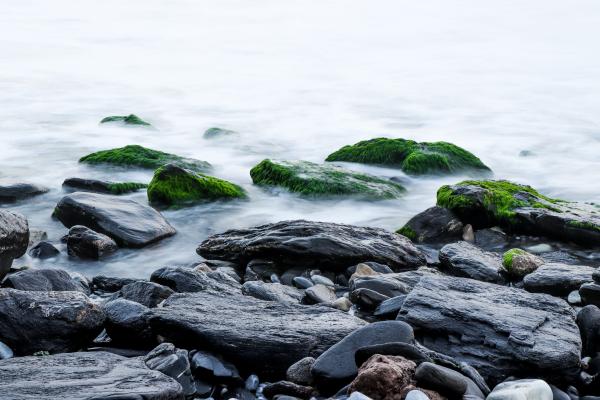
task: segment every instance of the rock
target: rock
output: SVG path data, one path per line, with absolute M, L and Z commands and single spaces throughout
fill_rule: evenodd
M 581 203 L 569 202 L 544 196 L 529 186 L 521 185 L 506 181 L 484 180 L 486 181 L 464 181 L 455 185 L 441 187 L 437 193 L 437 205 L 447 208 L 455 213 L 463 223 L 470 223 L 477 228 L 487 227 L 497 225 L 507 229 L 514 233 L 525 233 L 531 235 L 552 237 L 561 240 L 594 246 L 600 244 L 600 215 L 593 205 Z
M 409 175 L 470 173 L 478 175 L 490 173 L 490 169 L 471 153 L 453 144 L 445 142 L 425 142 L 419 143 L 411 140 L 382 138 L 377 138 L 359 142 L 350 146 L 345 146 L 328 156 L 325 161 L 340 161 L 379 165 L 400 168 Z
M 354 279 L 350 283 L 349 289 L 352 291 L 363 288 L 369 289 L 390 298 L 405 295 L 411 291 L 416 284 L 420 281 L 421 277 L 433 274 L 439 274 L 439 271 L 429 268 L 420 268 L 415 271 L 408 271 L 397 273 L 385 274 L 377 276 L 366 276 Z
M 310 279 L 303 277 L 296 277 L 294 278 L 293 279 L 293 283 L 297 288 L 302 289 L 307 289 L 312 286 L 314 286 L 314 284 Z
M 232 130 L 225 129 L 216 127 L 211 127 L 204 132 L 203 137 L 206 139 L 214 139 L 221 138 L 238 135 L 238 133 Z
M 579 293 L 582 300 L 583 304 L 588 305 L 592 304 L 600 307 L 600 284 L 594 283 L 586 283 L 581 285 L 579 289 Z
M 255 297 L 262 300 L 273 301 L 277 301 L 287 303 L 299 303 L 305 295 L 302 292 L 293 287 L 283 285 L 279 283 L 267 283 L 260 281 L 250 281 L 243 284 L 241 289 L 243 294 Z
M 139 303 L 124 299 L 118 299 L 107 302 L 104 306 L 106 317 L 105 327 L 108 334 L 115 344 L 132 348 L 151 348 L 156 345 L 156 338 L 151 329 L 148 321 L 150 309 Z
M 251 169 L 250 174 L 254 184 L 263 186 L 282 187 L 290 191 L 309 197 L 335 197 L 344 196 L 372 200 L 396 199 L 404 195 L 405 189 L 401 184 L 360 172 L 345 169 L 337 166 L 317 164 L 306 161 L 286 161 L 265 159 Z
M 480 229 L 475 232 L 475 244 L 483 249 L 490 250 L 504 248 L 508 242 L 508 238 L 505 232 L 504 232 L 498 227 L 494 227 L 490 228 Z
M 321 303 L 328 304 L 332 303 L 337 300 L 337 297 L 334 290 L 331 287 L 320 284 L 317 284 L 305 290 L 305 295 L 313 304 L 317 304 Z
M 161 167 L 156 170 L 147 190 L 148 199 L 150 203 L 167 206 L 178 206 L 193 205 L 210 201 L 234 199 L 247 197 L 245 191 L 239 186 L 227 181 L 221 179 L 183 168 L 175 164 L 168 164 Z
M 204 291 L 196 293 L 175 294 L 168 298 L 161 308 L 152 309 L 151 325 L 155 333 L 176 344 L 194 343 L 204 349 L 220 354 L 240 368 L 247 368 L 262 376 L 283 376 L 288 367 L 299 359 L 309 356 L 317 356 L 357 328 L 363 326 L 365 322 L 348 314 L 326 307 L 306 306 L 259 300 L 249 296 Z
M 392 356 L 374 355 L 360 367 L 358 374 L 347 391 L 350 393 L 358 391 L 373 399 L 390 400 L 400 400 L 402 390 L 413 382 L 413 377 L 416 367 L 415 363 L 398 356 Z
M 600 309 L 594 305 L 587 305 L 580 310 L 577 315 L 577 323 L 580 330 L 582 342 L 582 354 L 585 356 L 594 356 L 600 349 Z
M 356 391 L 352 393 L 346 398 L 349 400 L 372 400 L 371 398 L 359 392 Z
M 168 287 L 177 292 L 190 292 L 211 291 L 221 293 L 239 293 L 241 289 L 241 285 L 232 278 L 225 274 L 213 271 L 209 272 L 205 272 L 195 269 L 184 267 L 164 267 L 153 272 L 151 276 L 151 281 Z
M 335 308 L 339 310 L 347 312 L 348 311 L 352 308 L 352 302 L 347 298 L 345 297 L 341 297 L 331 303 L 331 307 Z
M 177 381 L 181 386 L 184 395 L 189 396 L 194 395 L 196 391 L 195 383 L 190 368 L 187 350 L 177 349 L 170 343 L 162 343 L 146 355 L 144 361 L 147 367 L 154 370 L 159 371 Z
M 50 292 L 30 291 L 23 291 L 11 289 L 1 289 L 0 294 L 0 328 L 0 336 L 3 342 L 13 349 L 17 355 L 23 355 L 32 354 L 39 351 L 46 351 L 51 353 L 72 351 L 80 349 L 89 343 L 100 333 L 105 317 L 103 310 L 91 301 L 82 293 L 73 291 L 65 292 L 54 291 Z
M 142 358 L 127 358 L 107 352 L 78 352 L 76 353 L 65 353 L 40 357 L 36 356 L 14 358 L 0 361 L 0 379 L 3 383 L 0 387 L 0 398 L 22 400 L 90 399 L 155 400 L 184 400 L 180 385 L 173 379 L 157 371 L 150 370 L 146 367 Z
M 409 391 L 406 395 L 405 400 L 429 400 L 429 397 L 423 392 L 419 390 L 415 389 Z
M 126 125 L 150 126 L 151 124 L 143 120 L 135 114 L 131 114 L 126 116 L 111 116 L 103 118 L 100 122 L 100 124 L 117 122 Z
M 462 398 L 466 391 L 470 380 L 466 377 L 458 372 L 429 362 L 423 362 L 415 369 L 415 378 L 419 386 L 428 389 L 434 390 L 441 394 L 451 398 Z M 485 397 L 479 391 L 481 400 Z M 478 387 L 471 381 L 471 385 L 476 388 Z
M 50 190 L 48 188 L 33 184 L 23 183 L 15 183 L 17 184 L 0 185 L 0 203 L 10 203 L 27 198 L 43 194 L 48 192 Z
M 29 238 L 29 229 L 27 219 L 20 214 L 0 209 L 0 282 L 10 270 L 13 259 L 18 258 L 25 254 L 28 246 Z
M 29 236 L 29 246 L 31 246 L 41 241 L 44 241 L 48 239 L 48 237 L 47 232 L 40 230 L 30 229 Z
M 80 158 L 79 162 L 95 165 L 100 164 L 117 166 L 122 167 L 149 169 L 155 170 L 167 164 L 171 163 L 187 169 L 200 172 L 209 170 L 212 166 L 207 162 L 194 159 L 181 157 L 176 155 L 163 152 L 147 148 L 137 145 L 128 145 L 128 146 L 95 152 Z
M 463 225 L 457 217 L 450 211 L 445 208 L 434 206 L 414 216 L 401 228 L 397 232 L 418 243 L 442 243 L 460 240 L 463 233 Z
M 287 370 L 286 375 L 287 380 L 296 384 L 310 386 L 313 382 L 313 378 L 311 372 L 312 367 L 316 360 L 312 357 L 305 357 L 291 365 Z
M 499 256 L 495 253 L 487 252 L 472 244 L 463 241 L 446 245 L 439 251 L 439 259 L 442 267 L 451 275 L 470 278 L 486 282 L 497 283 L 502 283 L 505 281 L 498 271 L 502 268 L 502 262 Z
M 118 247 L 115 241 L 108 236 L 100 233 L 81 225 L 75 225 L 70 228 L 67 238 L 67 249 L 70 256 L 74 256 L 85 259 L 100 259 L 109 255 L 117 251 Z
M 400 342 L 411 343 L 414 339 L 412 328 L 407 324 L 400 321 L 383 321 L 370 324 L 355 331 L 334 345 L 318 357 L 311 371 L 313 376 L 319 387 L 339 387 L 350 382 L 357 375 L 357 366 L 355 362 L 355 354 L 358 349 L 366 346 L 391 342 Z
M 346 275 L 350 277 L 357 271 L 360 264 L 363 264 L 367 266 L 372 270 L 378 274 L 386 274 L 395 272 L 391 268 L 386 265 L 371 261 L 367 261 L 347 268 L 346 271 Z M 367 275 L 361 274 L 365 277 Z
M 108 277 L 101 275 L 99 275 L 92 278 L 92 287 L 93 291 L 98 292 L 108 292 L 110 293 L 119 291 L 122 287 L 130 283 L 136 282 L 136 279 L 116 277 Z
M 385 300 L 379 304 L 373 313 L 373 315 L 378 316 L 390 316 L 395 317 L 398 313 L 402 306 L 407 295 L 399 295 Z
M 253 375 L 249 375 L 245 382 L 244 387 L 247 390 L 251 392 L 256 392 L 260 384 L 259 379 L 257 375 L 251 374 Z
M 576 290 L 583 284 L 593 282 L 592 275 L 595 269 L 591 267 L 584 266 L 551 263 L 540 266 L 536 271 L 525 276 L 523 280 L 525 290 L 532 292 L 539 292 L 551 294 L 557 296 L 567 296 L 571 291 Z
M 418 365 L 424 362 L 432 362 L 432 359 L 419 348 L 415 345 L 410 343 L 396 342 L 388 342 L 388 343 L 369 345 L 358 349 L 355 354 L 355 359 L 356 365 L 360 367 L 363 364 L 371 357 L 378 354 L 389 356 L 401 356 L 416 363 Z
M 119 182 L 105 181 L 93 179 L 69 178 L 62 183 L 63 188 L 73 189 L 79 191 L 84 191 L 116 195 L 134 192 L 147 187 L 147 184 L 134 182 Z
M 475 236 L 472 225 L 468 224 L 464 226 L 462 237 L 462 240 L 470 243 L 474 243 L 475 241 Z
M 575 321 L 575 313 L 565 301 L 545 294 L 534 294 L 518 289 L 462 278 L 439 276 L 424 276 L 406 298 L 398 317 L 419 331 L 417 339 L 427 347 L 469 364 L 481 373 L 489 382 L 498 382 L 511 375 L 527 370 L 529 374 L 559 381 L 574 379 L 579 371 L 579 356 L 581 349 L 581 341 Z
M 502 263 L 504 270 L 511 276 L 517 278 L 523 278 L 525 275 L 530 274 L 535 271 L 544 264 L 544 259 L 529 253 L 521 249 L 516 248 L 507 251 L 503 254 Z
M 311 280 L 316 284 L 319 284 L 324 285 L 330 287 L 335 287 L 335 285 L 333 281 L 321 275 L 315 274 L 311 276 Z
M 570 396 L 565 392 L 553 385 L 549 385 L 552 391 L 553 395 L 553 400 L 571 400 Z
M 119 297 L 142 304 L 147 307 L 152 308 L 158 306 L 161 302 L 165 300 L 175 292 L 167 287 L 153 282 L 141 281 L 137 281 L 128 284 L 122 287 L 119 292 Z
M 373 290 L 365 288 L 358 288 L 360 289 L 353 290 L 350 294 L 350 300 L 355 304 L 361 309 L 371 311 L 375 309 L 384 301 L 390 298 Z
M 356 265 L 355 271 L 351 274 L 350 279 L 351 280 L 352 280 L 359 277 L 366 276 L 371 276 L 380 275 L 380 273 L 374 270 L 368 265 L 364 263 L 361 263 Z
M 349 265 L 365 261 L 375 261 L 384 263 L 395 269 L 413 269 L 425 264 L 425 259 L 421 252 L 405 237 L 380 229 L 313 221 L 296 220 L 264 225 L 246 229 L 232 230 L 212 236 L 200 244 L 196 253 L 206 258 L 221 259 L 243 264 L 249 260 L 259 258 L 268 259 L 275 253 L 279 263 L 292 265 L 310 265 L 331 269 L 341 270 Z
M 65 226 L 69 228 L 75 225 L 83 225 L 97 232 L 107 235 L 116 241 L 120 246 L 129 247 L 142 247 L 173 235 L 176 233 L 175 229 L 166 221 L 162 215 L 152 208 L 128 199 L 105 195 L 83 192 L 76 192 L 63 197 L 56 206 L 54 214 Z
M 567 302 L 571 305 L 580 305 L 582 304 L 582 300 L 580 295 L 579 294 L 578 290 L 576 290 L 571 292 L 570 292 L 567 297 Z
M 85 293 L 86 291 L 79 281 L 72 278 L 67 271 L 57 269 L 27 269 L 7 276 L 2 286 L 23 291 L 79 291 Z
M 28 253 L 32 258 L 46 259 L 51 258 L 56 256 L 60 253 L 58 249 L 53 245 L 49 242 L 45 241 L 41 241 L 36 244 L 30 248 Z
M 502 383 L 496 386 L 490 394 L 488 395 L 487 400 L 553 400 L 553 393 L 549 385 L 541 379 L 522 379 Z
M 312 387 L 299 385 L 291 382 L 283 381 L 278 382 L 266 384 L 263 390 L 263 394 L 268 398 L 273 398 L 278 395 L 284 395 L 302 399 L 309 399 L 314 397 L 318 395 L 318 392 L 313 389 Z
M 209 352 L 199 351 L 195 351 L 191 358 L 191 368 L 195 376 L 208 382 L 216 382 L 232 384 L 239 384 L 242 380 L 236 367 L 232 364 L 225 361 Z

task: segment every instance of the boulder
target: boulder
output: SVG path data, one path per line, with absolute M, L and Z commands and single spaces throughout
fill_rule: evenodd
M 25 254 L 28 246 L 29 238 L 29 227 L 26 218 L 20 214 L 0 209 L 0 280 L 9 272 L 13 259 L 20 257 Z
M 243 284 L 241 289 L 243 294 L 255 297 L 262 300 L 283 302 L 286 303 L 299 303 L 305 295 L 301 291 L 293 287 L 280 284 L 281 283 L 267 283 L 260 281 L 250 281 Z
M 153 282 L 141 281 L 136 281 L 123 286 L 119 291 L 119 296 L 121 298 L 139 303 L 147 307 L 152 308 L 157 306 L 162 302 L 175 292 L 168 287 Z
M 406 173 L 411 175 L 473 173 L 477 175 L 490 173 L 490 169 L 478 158 L 466 150 L 448 142 L 418 142 L 404 139 L 376 138 L 359 142 L 353 145 L 345 146 L 328 156 L 325 161 L 343 161 L 386 166 L 400 168 Z
M 312 357 L 305 357 L 291 365 L 286 372 L 286 379 L 291 382 L 301 385 L 312 385 L 313 381 L 311 370 L 316 360 Z
M 398 317 L 413 326 L 418 333 L 417 339 L 427 347 L 469 364 L 479 371 L 488 381 L 496 383 L 511 375 L 527 371 L 531 375 L 543 377 L 556 381 L 571 381 L 577 376 L 579 369 L 579 357 L 581 350 L 581 341 L 573 310 L 565 301 L 545 294 L 534 294 L 523 290 L 462 278 L 439 276 L 428 276 L 422 278 L 406 298 Z
M 348 392 L 360 392 L 373 399 L 384 400 L 401 400 L 404 389 L 413 383 L 413 377 L 416 367 L 415 363 L 400 356 L 394 356 L 374 355 L 361 366 L 356 377 L 349 387 Z
M 184 400 L 181 387 L 176 381 L 160 372 L 147 368 L 141 357 L 128 358 L 106 352 L 78 352 L 41 356 L 20 357 L 0 361 L 0 398 L 18 400 L 94 399 Z
M 498 225 L 513 233 L 522 233 L 539 236 L 546 236 L 566 241 L 595 246 L 600 245 L 600 214 L 593 205 L 565 201 L 544 196 L 531 187 L 501 180 L 497 181 L 492 180 L 476 181 L 471 180 L 461 182 L 455 185 L 442 186 L 437 193 L 437 205 L 444 207 L 454 212 L 460 218 L 463 223 L 469 223 L 478 228 Z
M 209 291 L 219 293 L 240 293 L 241 285 L 227 274 L 214 271 L 206 272 L 200 270 L 196 268 L 180 267 L 163 267 L 153 272 L 151 276 L 151 281 L 168 287 L 177 292 L 192 292 Z
M 87 192 L 76 192 L 63 197 L 56 206 L 54 214 L 66 227 L 70 228 L 76 225 L 83 225 L 97 232 L 107 235 L 116 241 L 120 246 L 129 247 L 142 247 L 173 235 L 176 233 L 175 229 L 167 222 L 161 214 L 149 206 L 143 205 L 133 200 Z
M 57 256 L 60 252 L 53 244 L 47 241 L 39 241 L 29 249 L 28 253 L 31 257 L 41 259 L 46 259 L 51 258 Z
M 151 124 L 143 120 L 135 114 L 131 114 L 124 116 L 110 116 L 103 118 L 100 122 L 100 124 L 111 123 L 120 123 L 124 125 L 145 126 L 151 126 Z
M 83 293 L 87 292 L 86 288 L 82 286 L 79 280 L 72 278 L 67 271 L 59 269 L 27 269 L 22 271 L 8 275 L 3 283 L 3 286 L 23 291 L 43 291 L 47 292 L 54 291 L 79 291 Z
M 439 258 L 442 268 L 452 275 L 474 279 L 486 282 L 497 283 L 504 283 L 504 278 L 499 274 L 502 267 L 502 261 L 499 255 L 495 253 L 487 252 L 476 246 L 464 241 L 445 245 L 439 252 Z
M 517 278 L 523 278 L 525 275 L 530 274 L 538 269 L 545 262 L 542 258 L 527 252 L 521 249 L 516 248 L 505 252 L 502 258 L 502 264 L 505 271 L 511 276 Z
M 56 291 L 49 292 L 31 291 L 23 291 L 11 289 L 0 289 L 0 322 L 0 336 L 5 343 L 13 349 L 17 355 L 23 355 L 32 354 L 39 351 L 46 351 L 52 353 L 78 350 L 90 343 L 101 332 L 105 317 L 103 309 L 90 301 L 87 296 L 79 292 L 71 291 L 64 292 Z
M 259 258 L 275 260 L 279 263 L 291 265 L 309 265 L 331 269 L 342 270 L 348 266 L 366 261 L 375 261 L 386 264 L 397 270 L 414 269 L 426 263 L 424 256 L 406 237 L 380 229 L 331 223 L 300 220 L 294 220 L 263 225 L 251 228 L 234 230 L 211 236 L 199 245 L 196 253 L 208 259 L 221 259 L 243 264 L 253 259 Z
M 4 185 L 0 185 L 0 203 L 10 203 L 27 198 L 35 196 L 46 193 L 50 190 L 45 187 L 33 184 L 23 183 L 18 183 L 16 184 Z
M 553 392 L 550 386 L 545 381 L 538 379 L 522 379 L 512 381 L 504 382 L 496 386 L 490 394 L 488 395 L 487 400 L 553 400 Z
M 116 195 L 134 192 L 147 187 L 147 184 L 134 182 L 115 182 L 92 179 L 72 178 L 68 178 L 62 183 L 63 188 L 79 191 L 84 191 Z
M 463 224 L 452 212 L 447 209 L 442 207 L 434 206 L 414 216 L 401 228 L 396 232 L 407 237 L 417 243 L 441 243 L 457 241 L 461 239 L 463 232 Z
M 146 349 L 151 348 L 156 345 L 157 340 L 150 327 L 148 319 L 150 309 L 139 303 L 124 299 L 117 299 L 107 302 L 104 306 L 104 310 L 106 314 L 106 320 L 105 325 L 106 331 L 114 344 L 131 348 L 141 348 Z
M 390 180 L 330 165 L 321 165 L 306 161 L 285 161 L 265 159 L 251 169 L 250 174 L 255 185 L 282 187 L 292 192 L 311 197 L 337 197 L 341 196 L 375 200 L 392 199 L 401 197 L 405 191 L 404 187 Z
M 108 236 L 100 233 L 81 225 L 75 225 L 70 228 L 67 238 L 67 248 L 69 256 L 74 256 L 85 259 L 100 259 L 109 255 L 117 251 L 118 247 L 115 241 Z
M 547 263 L 536 269 L 536 271 L 525 276 L 523 280 L 524 288 L 528 291 L 546 293 L 556 296 L 567 296 L 572 290 L 578 290 L 582 284 L 593 282 L 592 275 L 596 268 L 585 266 L 560 264 L 556 263 Z

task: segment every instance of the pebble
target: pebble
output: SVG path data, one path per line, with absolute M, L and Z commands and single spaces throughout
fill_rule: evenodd
M 342 311 L 348 311 L 352 308 L 352 303 L 348 298 L 344 297 L 340 297 L 331 304 L 332 307 L 338 309 Z
M 334 282 L 327 278 L 321 275 L 314 275 L 311 277 L 312 281 L 316 284 L 319 284 L 331 287 L 333 287 L 335 286 Z
M 429 400 L 429 398 L 426 394 L 419 390 L 412 390 L 407 393 L 405 400 Z
M 259 385 L 259 379 L 257 375 L 253 374 L 249 376 L 248 377 L 245 382 L 245 386 L 246 390 L 253 392 L 254 392 L 258 389 Z
M 310 287 L 314 286 L 314 284 L 310 279 L 303 277 L 296 277 L 294 278 L 293 279 L 293 284 L 298 288 L 303 289 L 307 289 Z
M 538 253 L 544 253 L 553 251 L 553 249 L 551 245 L 547 244 L 536 244 L 538 245 L 528 246 L 524 248 L 528 252 L 540 254 Z

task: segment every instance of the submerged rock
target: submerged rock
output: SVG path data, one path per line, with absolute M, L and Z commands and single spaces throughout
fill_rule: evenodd
M 147 184 L 132 182 L 119 182 L 105 181 L 93 179 L 71 178 L 67 178 L 61 186 L 80 191 L 85 191 L 117 195 L 127 193 L 134 192 L 147 187 Z
M 20 257 L 26 253 L 29 241 L 29 228 L 27 219 L 20 214 L 0 209 L 0 280 L 9 272 L 13 259 Z
M 211 127 L 204 132 L 203 137 L 206 139 L 213 139 L 220 138 L 237 135 L 239 133 L 238 132 L 231 130 L 221 128 L 217 127 Z
M 66 227 L 70 228 L 75 225 L 84 225 L 95 231 L 107 235 L 116 241 L 120 246 L 129 247 L 141 247 L 173 235 L 176 233 L 175 229 L 167 222 L 161 214 L 152 208 L 132 200 L 112 196 L 82 192 L 76 192 L 63 197 L 56 206 L 53 215 L 59 219 Z
M 126 116 L 111 116 L 103 118 L 100 122 L 100 124 L 115 122 L 121 123 L 125 125 L 151 126 L 151 124 L 143 120 L 135 114 L 131 114 Z
M 242 188 L 234 184 L 224 180 L 182 168 L 174 164 L 168 164 L 157 169 L 148 187 L 147 193 L 149 201 L 153 203 L 170 206 L 175 205 L 192 205 L 201 202 L 240 198 L 246 198 L 246 193 Z
M 28 253 L 32 258 L 46 259 L 51 258 L 57 256 L 60 252 L 53 244 L 47 241 L 39 241 L 29 249 Z
M 439 251 L 439 259 L 442 266 L 451 275 L 470 278 L 482 281 L 496 283 L 504 283 L 504 278 L 499 274 L 502 267 L 502 262 L 499 254 L 484 251 L 478 247 L 467 242 L 462 241 L 455 243 L 446 245 Z
M 418 243 L 441 243 L 460 240 L 463 232 L 463 225 L 457 217 L 450 211 L 442 207 L 434 206 L 414 216 L 401 228 L 397 232 Z
M 115 241 L 108 236 L 94 231 L 93 230 L 81 225 L 75 225 L 70 228 L 67 238 L 67 248 L 69 255 L 87 259 L 99 259 L 109 255 L 117 251 L 118 247 Z
M 411 140 L 382 138 L 377 138 L 359 142 L 353 145 L 345 146 L 328 156 L 325 161 L 341 161 L 390 166 L 400 168 L 408 174 L 416 175 L 429 174 L 450 174 L 473 171 L 481 173 L 489 173 L 490 169 L 471 153 L 455 145 L 445 142 L 425 142 L 419 143 Z
M 540 236 L 546 236 L 587 245 L 600 245 L 600 214 L 593 206 L 581 203 L 569 202 L 544 196 L 531 187 L 501 180 L 497 181 L 490 180 L 478 181 L 469 180 L 453 185 L 442 186 L 437 193 L 437 205 L 448 208 L 461 218 L 462 222 L 472 224 L 477 228 L 498 225 L 514 233 L 523 233 Z
M 285 188 L 292 192 L 308 196 L 320 197 L 339 196 L 353 196 L 373 200 L 398 198 L 404 194 L 405 190 L 403 186 L 390 180 L 330 165 L 321 165 L 306 161 L 283 161 L 266 159 L 254 166 L 250 172 L 253 182 L 258 185 L 267 186 L 277 186 Z
M 80 158 L 79 162 L 90 164 L 104 164 L 125 167 L 134 167 L 148 169 L 156 169 L 170 163 L 178 165 L 180 167 L 196 171 L 205 171 L 211 168 L 211 165 L 207 162 L 194 159 L 181 157 L 177 155 L 167 153 L 147 148 L 137 145 L 128 145 L 128 146 L 95 152 Z
M 46 193 L 50 190 L 45 187 L 33 184 L 23 183 L 15 183 L 17 184 L 4 185 L 0 185 L 0 203 L 9 203 Z
M 220 259 L 243 264 L 253 259 L 272 259 L 282 264 L 295 265 L 308 265 L 334 270 L 340 270 L 365 261 L 376 261 L 387 265 L 397 270 L 413 269 L 426 264 L 424 256 L 406 237 L 381 229 L 331 223 L 300 220 L 293 220 L 263 225 L 245 229 L 231 230 L 210 237 L 200 244 L 197 250 L 198 254 L 208 259 Z

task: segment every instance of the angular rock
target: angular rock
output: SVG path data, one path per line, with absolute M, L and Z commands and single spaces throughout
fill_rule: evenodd
M 284 285 L 277 283 L 267 283 L 260 281 L 250 281 L 243 284 L 241 289 L 243 294 L 251 296 L 262 300 L 283 302 L 286 303 L 299 303 L 305 295 L 301 291 L 293 287 Z
M 50 190 L 45 187 L 33 184 L 23 183 L 18 183 L 16 184 L 4 185 L 0 185 L 0 203 L 10 203 L 27 198 L 35 196 L 46 193 Z
M 211 291 L 219 293 L 239 293 L 241 288 L 240 284 L 228 275 L 214 271 L 210 272 L 204 272 L 198 269 L 183 267 L 164 267 L 153 272 L 150 279 L 152 281 L 168 287 L 177 292 L 190 292 Z
M 234 384 L 239 384 L 242 380 L 236 367 L 232 364 L 225 361 L 211 353 L 203 351 L 194 351 L 191 358 L 191 368 L 195 376 L 208 382 L 214 382 Z
M 69 255 L 85 259 L 94 259 L 96 260 L 107 256 L 117 251 L 118 247 L 115 241 L 108 236 L 94 231 L 93 230 L 81 225 L 76 225 L 70 228 L 67 238 L 67 248 Z
M 142 247 L 175 234 L 175 229 L 166 221 L 162 215 L 152 208 L 128 199 L 94 193 L 76 192 L 63 197 L 56 206 L 54 214 L 65 226 L 69 228 L 75 225 L 84 225 L 95 231 L 107 235 L 116 241 L 120 246 L 129 247 Z
M 20 214 L 0 209 L 0 280 L 9 272 L 13 259 L 20 257 L 25 254 L 28 246 L 29 238 L 29 229 L 27 219 Z
M 452 212 L 447 209 L 442 207 L 434 206 L 414 216 L 401 228 L 397 232 L 418 243 L 442 243 L 456 241 L 461 239 L 463 231 L 463 224 Z
M 532 292 L 538 292 L 551 294 L 555 296 L 567 296 L 572 290 L 578 290 L 582 284 L 593 282 L 592 275 L 596 268 L 586 266 L 561 264 L 553 263 L 549 263 L 541 266 L 536 271 L 525 276 L 523 280 L 525 290 Z
M 104 311 L 97 305 L 93 303 L 82 293 L 73 291 L 63 292 L 56 292 L 22 291 L 11 289 L 1 289 L 0 294 L 0 325 L 0 338 L 19 355 L 32 354 L 39 351 L 46 351 L 51 353 L 72 351 L 80 349 L 89 343 L 101 332 L 105 317 Z
M 142 304 L 147 307 L 152 308 L 157 306 L 162 302 L 175 292 L 168 287 L 153 282 L 141 281 L 137 281 L 128 284 L 122 287 L 119 292 L 119 297 Z
M 380 304 L 386 300 L 389 300 L 389 297 L 372 290 L 365 288 L 358 288 L 360 289 L 353 290 L 350 294 L 350 300 L 355 304 L 362 310 L 366 310 L 371 311 L 377 308 Z
M 497 254 L 485 251 L 474 245 L 467 242 L 462 241 L 455 243 L 446 245 L 439 251 L 439 259 L 442 266 L 449 274 L 456 276 L 469 278 L 492 283 L 503 283 L 505 279 L 499 274 L 502 267 L 502 260 Z
M 574 379 L 578 374 L 581 343 L 574 312 L 565 301 L 545 294 L 534 294 L 518 289 L 462 278 L 435 276 L 424 277 L 407 296 L 398 317 L 412 326 L 419 332 L 417 339 L 429 348 L 470 364 L 491 382 L 498 382 L 513 374 L 526 370 L 533 375 L 559 381 Z
M 422 253 L 405 237 L 380 229 L 331 223 L 295 220 L 263 225 L 246 229 L 232 230 L 212 236 L 200 244 L 197 253 L 206 258 L 227 260 L 242 264 L 256 258 L 275 259 L 282 264 L 295 265 L 306 265 L 341 270 L 349 265 L 367 261 L 375 261 L 383 263 L 397 270 L 413 269 L 425 264 L 425 259 Z
M 195 382 L 190 369 L 187 350 L 181 349 L 177 349 L 170 343 L 161 343 L 144 357 L 144 361 L 147 367 L 154 370 L 159 371 L 175 380 L 181 385 L 183 393 L 186 397 L 194 395 L 196 392 Z
M 51 258 L 56 256 L 61 252 L 53 246 L 50 242 L 44 241 L 39 242 L 29 249 L 28 253 L 32 258 L 46 259 Z
M 118 195 L 133 192 L 146 188 L 148 185 L 143 183 L 131 182 L 115 182 L 92 179 L 72 178 L 68 178 L 63 182 L 62 186 L 73 190 Z
M 373 313 L 373 315 L 378 316 L 390 316 L 395 317 L 398 313 L 402 306 L 407 295 L 399 295 L 401 296 L 396 296 L 383 301 L 377 307 Z
M 439 274 L 439 271 L 429 268 L 420 268 L 415 271 L 407 271 L 398 273 L 386 274 L 375 276 L 366 276 L 353 279 L 350 283 L 349 287 L 351 291 L 357 290 L 363 288 L 369 289 L 390 298 L 408 294 L 423 276 L 427 276 L 433 274 Z
M 487 400 L 553 400 L 553 393 L 551 388 L 545 381 L 538 379 L 522 379 L 519 380 L 504 382 L 496 386 L 490 394 L 488 395 Z
M 356 377 L 349 387 L 348 392 L 350 393 L 358 391 L 368 396 L 373 399 L 390 400 L 400 400 L 403 389 L 413 383 L 413 377 L 416 367 L 415 363 L 400 356 L 392 356 L 374 355 L 361 366 Z
M 53 291 L 79 291 L 85 294 L 85 290 L 78 280 L 73 279 L 66 271 L 58 269 L 28 269 L 9 275 L 3 283 L 3 286 L 23 291 L 42 291 L 46 292 Z
M 132 348 L 151 348 L 156 345 L 156 338 L 151 329 L 149 323 L 149 309 L 145 306 L 139 303 L 133 301 L 122 299 L 117 299 L 107 302 L 104 306 L 106 317 L 105 327 L 108 334 L 115 344 Z
M 287 370 L 286 375 L 286 379 L 291 382 L 301 385 L 312 385 L 313 381 L 311 370 L 316 360 L 312 357 L 306 357 L 291 365 Z

